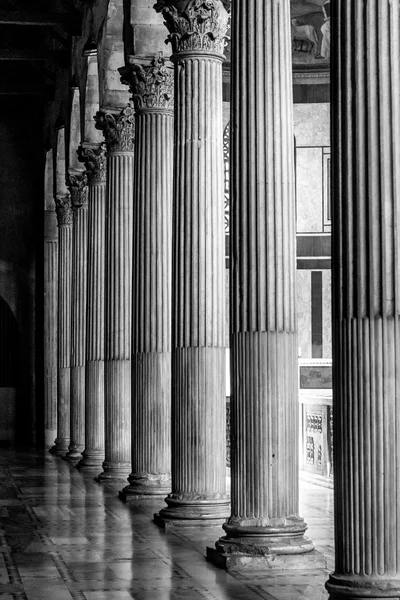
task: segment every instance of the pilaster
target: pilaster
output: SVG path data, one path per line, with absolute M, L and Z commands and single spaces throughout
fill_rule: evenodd
M 296 235 L 295 220 L 292 75 L 291 74 L 290 0 L 244 2 L 232 0 L 232 166 L 230 221 L 231 249 L 231 480 L 232 514 L 223 528 L 227 534 L 216 543 L 216 550 L 208 549 L 208 558 L 228 570 L 252 570 L 320 567 L 325 565 L 323 557 L 313 552 L 314 544 L 305 534 L 307 525 L 299 515 L 298 500 L 298 430 L 297 337 L 295 310 L 295 249 Z
M 105 297 L 105 227 L 107 162 L 105 142 L 97 146 L 87 147 L 80 146 L 78 153 L 80 161 L 84 163 L 88 180 L 88 214 L 87 303 L 86 343 L 85 388 L 85 448 L 82 459 L 79 464 L 79 468 L 87 471 L 100 472 L 104 458 L 104 331 L 105 313 L 104 309 Z
M 174 74 L 172 64 L 161 56 L 151 59 L 139 59 L 131 57 L 129 74 L 127 78 L 133 97 L 136 117 L 134 198 L 133 305 L 132 405 L 132 472 L 129 478 L 129 485 L 119 494 L 125 501 L 168 494 L 171 490 L 171 327 L 172 207 L 173 155 L 173 108 Z
M 400 418 L 399 405 L 400 383 L 400 281 L 399 277 L 400 193 L 400 65 L 398 59 L 400 48 L 400 9 L 398 0 L 382 0 L 375 2 L 356 0 L 350 3 L 340 0 L 332 5 L 332 84 L 339 93 L 332 97 L 333 219 L 333 387 L 335 496 L 335 569 L 327 584 L 331 600 L 346 598 L 400 598 L 400 518 L 399 509 L 400 469 Z
M 229 513 L 229 497 L 226 490 L 225 411 L 225 274 L 223 162 L 222 79 L 223 51 L 230 15 L 220 0 L 204 2 L 192 1 L 158 1 L 154 8 L 163 14 L 173 48 L 176 78 L 173 222 L 172 313 L 172 493 L 166 498 L 167 508 L 162 510 L 156 520 L 165 526 L 208 526 L 224 522 Z
M 76 464 L 82 457 L 85 441 L 85 365 L 87 286 L 87 217 L 88 199 L 87 176 L 84 172 L 68 173 L 67 180 L 67 185 L 70 191 L 73 211 L 72 271 L 71 324 L 71 393 L 70 416 L 71 422 L 69 451 L 65 458 Z
M 68 451 L 70 439 L 70 383 L 71 337 L 71 297 L 72 263 L 72 235 L 73 217 L 71 199 L 69 195 L 55 197 L 58 226 L 58 239 L 59 243 L 58 266 L 58 325 L 57 358 L 58 371 L 57 380 L 57 437 L 52 451 L 58 455 L 65 455 Z
M 131 102 L 119 114 L 99 112 L 96 116 L 96 127 L 103 130 L 107 148 L 107 189 L 105 281 L 106 292 L 105 303 L 105 457 L 103 471 L 97 480 L 126 480 L 131 470 L 131 376 L 132 280 L 132 243 L 134 148 L 134 106 Z

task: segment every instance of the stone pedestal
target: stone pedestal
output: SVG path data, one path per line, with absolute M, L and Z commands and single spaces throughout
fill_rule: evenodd
M 71 360 L 70 441 L 69 451 L 66 458 L 75 464 L 81 460 L 85 442 L 85 383 L 86 317 L 87 265 L 87 207 L 88 199 L 87 178 L 86 173 L 80 173 L 70 173 L 67 178 L 67 182 L 71 195 L 73 214 L 72 272 L 71 323 Z
M 98 476 L 98 481 L 126 480 L 131 470 L 131 344 L 132 312 L 132 238 L 134 147 L 134 106 L 130 103 L 120 114 L 97 113 L 97 127 L 103 130 L 108 150 L 107 175 L 106 241 L 105 310 L 105 459 L 103 465 L 103 472 Z
M 164 496 L 171 491 L 171 330 L 172 202 L 173 150 L 173 98 L 174 76 L 172 65 L 160 57 L 156 59 L 138 60 L 132 57 L 131 68 L 127 76 L 134 100 L 136 117 L 134 203 L 133 302 L 132 406 L 132 472 L 129 478 L 129 485 L 122 490 L 120 497 L 127 502 L 145 497 Z
M 44 406 L 45 428 L 45 445 L 47 449 L 52 447 L 57 434 L 57 326 L 58 304 L 58 241 L 57 220 L 55 210 L 46 210 L 44 214 L 44 334 L 43 358 L 44 362 Z
M 57 436 L 52 452 L 58 455 L 65 455 L 68 451 L 70 439 L 70 369 L 71 347 L 71 299 L 72 267 L 72 233 L 73 217 L 71 199 L 69 195 L 55 198 L 59 232 L 58 295 L 58 330 L 57 353 L 58 374 L 57 383 Z
M 106 151 L 105 144 L 91 146 L 80 147 L 79 158 L 86 166 L 88 178 L 88 262 L 86 345 L 85 396 L 85 449 L 83 453 L 83 458 L 78 465 L 80 469 L 98 474 L 101 469 L 104 458 L 104 335 L 105 267 L 105 222 L 106 200 Z
M 325 566 L 323 557 L 314 553 L 314 544 L 305 534 L 307 526 L 298 513 L 298 378 L 295 298 L 296 243 L 294 179 L 294 144 L 292 118 L 293 105 L 292 94 L 290 18 L 290 2 L 257 0 L 249 4 L 233 0 L 232 41 L 234 52 L 232 66 L 232 167 L 230 216 L 231 256 L 231 480 L 232 515 L 223 527 L 227 535 L 216 543 L 216 551 L 208 548 L 208 558 L 227 569 L 238 570 L 256 570 L 315 567 Z
M 175 63 L 176 90 L 173 232 L 172 319 L 172 493 L 165 499 L 168 507 L 160 512 L 159 519 L 164 526 L 197 526 L 223 524 L 229 513 L 229 497 L 226 491 L 225 404 L 226 389 L 225 372 L 225 259 L 223 161 L 222 78 L 223 47 L 230 17 L 221 0 L 205 3 L 178 1 L 159 1 L 154 7 L 163 14 L 169 30 L 174 53 L 172 59 Z
M 333 96 L 332 113 L 333 184 L 332 188 L 333 232 L 333 387 L 335 498 L 335 569 L 327 584 L 331 600 L 346 598 L 400 598 L 400 522 L 399 501 L 400 479 L 400 423 L 399 400 L 400 378 L 400 289 L 399 285 L 400 229 L 400 107 L 399 102 L 400 80 L 400 15 L 399 2 L 391 0 L 344 2 L 333 3 L 332 84 L 338 93 Z

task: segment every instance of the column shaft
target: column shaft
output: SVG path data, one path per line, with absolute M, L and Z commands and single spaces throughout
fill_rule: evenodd
M 331 598 L 396 598 L 400 596 L 400 519 L 399 515 L 400 423 L 399 401 L 400 387 L 399 254 L 400 216 L 400 108 L 398 99 L 400 91 L 400 10 L 398 1 L 382 0 L 377 3 L 359 0 L 350 3 L 339 0 L 332 12 L 332 68 L 338 93 L 333 98 L 332 110 L 333 128 L 333 311 L 335 522 L 335 570 L 327 585 Z
M 132 62 L 132 76 L 131 85 L 136 111 L 134 205 L 133 298 L 132 408 L 132 472 L 129 478 L 129 484 L 121 493 L 122 499 L 130 501 L 144 496 L 165 495 L 171 491 L 171 316 L 172 218 L 173 134 L 173 69 L 165 67 L 165 61 L 161 57 L 152 61 Z
M 57 437 L 55 441 L 54 454 L 63 455 L 67 453 L 70 440 L 70 370 L 71 348 L 71 290 L 72 268 L 72 211 L 71 200 L 69 196 L 56 198 L 56 203 L 59 231 L 58 304 L 58 331 L 57 354 L 58 369 L 57 388 Z
M 86 350 L 86 319 L 87 297 L 87 247 L 88 239 L 87 235 L 88 219 L 87 200 L 88 202 L 87 177 L 85 173 L 68 176 L 73 208 L 73 240 L 72 263 L 71 330 L 71 403 L 70 410 L 71 428 L 70 432 L 71 436 L 69 450 L 67 457 L 70 461 L 76 463 L 81 460 L 85 442 L 85 372 Z
M 99 480 L 126 479 L 131 471 L 131 346 L 132 306 L 132 225 L 134 156 L 133 151 L 134 121 L 133 107 L 129 105 L 120 115 L 98 113 L 97 126 L 103 129 L 108 149 L 106 227 L 106 280 L 105 319 L 105 458 Z
M 104 460 L 104 352 L 105 296 L 105 222 L 106 200 L 106 167 L 105 144 L 101 144 L 98 148 L 80 148 L 80 160 L 85 163 L 89 175 L 88 198 L 88 272 L 86 341 L 85 400 L 85 448 L 82 461 L 78 464 L 80 469 L 99 472 Z
M 200 7 L 198 3 L 172 2 L 158 2 L 172 36 L 176 74 L 174 202 L 173 220 L 172 331 L 172 492 L 166 499 L 168 507 L 159 513 L 165 525 L 208 525 L 222 523 L 228 515 L 229 499 L 226 489 L 225 406 L 226 389 L 225 370 L 226 351 L 225 342 L 225 273 L 223 163 L 222 78 L 223 42 L 228 26 L 228 13 L 219 0 Z
M 47 448 L 52 447 L 57 433 L 57 326 L 58 304 L 58 240 L 56 212 L 48 210 L 45 213 L 44 268 L 44 385 L 45 427 L 45 444 Z
M 298 512 L 298 433 L 297 340 L 295 309 L 295 246 L 296 236 L 295 219 L 293 111 L 291 61 L 290 0 L 255 0 L 250 6 L 238 0 L 232 0 L 232 61 L 231 238 L 231 436 L 232 515 L 224 528 L 227 535 L 218 542 L 216 559 L 229 569 L 248 569 L 305 567 L 310 563 L 307 554 L 313 551 L 314 545 L 304 534 L 307 527 Z M 321 558 L 314 555 L 310 566 L 320 566 Z

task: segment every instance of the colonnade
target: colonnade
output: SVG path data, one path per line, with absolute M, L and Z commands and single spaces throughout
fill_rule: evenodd
M 96 125 L 103 130 L 106 146 L 81 154 L 88 171 L 89 242 L 87 246 L 88 291 L 85 364 L 75 363 L 71 342 L 82 307 L 71 314 L 71 290 L 77 289 L 77 226 L 69 197 L 56 198 L 59 225 L 58 368 L 58 425 L 56 452 L 84 453 L 79 466 L 97 471 L 98 480 L 121 481 L 121 498 L 130 502 L 166 494 L 167 508 L 161 508 L 156 521 L 166 527 L 222 525 L 225 533 L 207 553 L 209 559 L 230 571 L 324 567 L 324 559 L 315 549 L 298 509 L 297 329 L 295 314 L 295 205 L 293 152 L 290 0 L 244 2 L 232 0 L 232 79 L 231 220 L 231 455 L 232 485 L 230 498 L 225 484 L 225 342 L 222 75 L 223 52 L 229 24 L 230 3 L 220 0 L 199 1 L 161 0 L 154 7 L 163 14 L 171 41 L 173 66 L 161 56 L 134 58 L 124 76 L 134 98 L 122 111 L 99 112 Z M 398 524 L 400 414 L 396 407 L 400 377 L 399 344 L 400 110 L 400 10 L 398 1 L 338 0 L 332 8 L 333 209 L 335 510 L 336 568 L 327 585 L 331 598 L 391 598 L 400 596 L 400 528 Z M 70 370 L 84 368 L 86 429 L 79 429 L 70 397 Z

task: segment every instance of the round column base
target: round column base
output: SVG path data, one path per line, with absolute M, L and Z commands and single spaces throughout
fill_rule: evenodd
M 201 527 L 217 527 L 223 525 L 229 517 L 230 513 L 230 501 L 229 497 L 216 499 L 197 499 L 193 500 L 189 499 L 178 499 L 170 495 L 165 500 L 169 508 L 162 509 L 158 514 L 154 515 L 154 519 L 155 523 L 164 528 Z
M 305 535 L 307 526 L 300 517 L 278 519 L 267 525 L 260 525 L 246 521 L 245 526 L 233 520 L 222 526 L 228 535 L 219 539 L 215 545 L 215 549 L 207 547 L 207 558 L 216 565 L 229 571 L 244 572 L 267 572 L 273 569 L 313 569 L 326 568 L 326 559 L 322 554 L 316 551 L 313 541 Z
M 70 462 L 75 465 L 79 463 L 82 459 L 83 455 L 82 456 L 83 447 L 74 445 L 73 447 L 70 444 L 69 451 L 64 458 L 66 460 Z
M 325 585 L 328 592 L 330 600 L 357 600 L 363 598 L 368 598 L 368 600 L 377 600 L 387 598 L 400 598 L 400 578 L 392 579 L 377 576 L 373 577 L 368 576 L 346 575 L 340 575 L 333 573 Z
M 68 453 L 69 449 L 69 445 L 70 441 L 69 438 L 57 438 L 54 443 L 54 446 L 48 451 L 51 453 L 57 456 L 61 456 L 62 457 L 66 455 Z
M 82 454 L 82 460 L 76 465 L 78 469 L 87 472 L 93 472 L 97 473 L 101 471 L 104 460 L 104 452 L 98 451 L 93 451 L 93 452 L 85 450 Z
M 105 461 L 102 466 L 104 470 L 98 476 L 94 478 L 98 483 L 127 482 L 130 473 L 131 464 L 126 462 L 115 462 Z
M 141 476 L 131 474 L 128 480 L 130 485 L 127 486 L 119 492 L 119 498 L 126 503 L 138 501 L 142 499 L 149 499 L 153 498 L 164 497 L 171 492 L 171 478 L 169 474 L 148 474 Z

